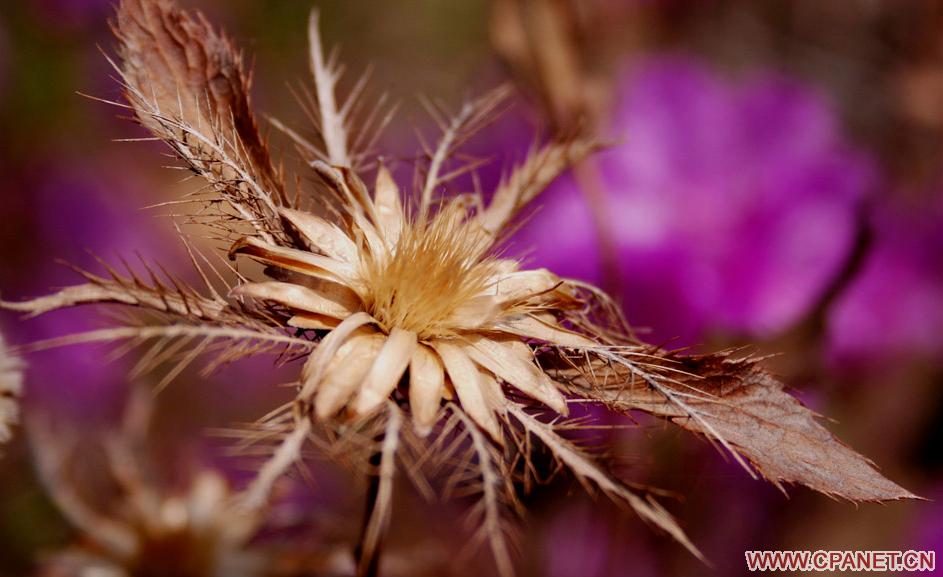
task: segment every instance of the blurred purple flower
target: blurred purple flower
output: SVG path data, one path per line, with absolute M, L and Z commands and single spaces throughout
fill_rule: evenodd
M 609 216 L 613 221 L 624 280 L 623 303 L 631 323 L 654 328 L 657 339 L 679 337 L 683 343 L 694 343 L 712 331 L 728 331 L 760 336 L 778 332 L 801 318 L 840 267 L 852 245 L 856 205 L 876 179 L 871 163 L 844 143 L 832 111 L 818 94 L 794 81 L 769 74 L 740 83 L 729 82 L 693 60 L 667 56 L 641 62 L 628 74 L 616 107 L 611 136 L 625 141 L 598 159 L 609 194 Z M 533 260 L 560 273 L 599 282 L 598 252 L 589 215 L 576 185 L 566 179 L 544 198 L 544 207 L 516 240 L 516 248 L 534 247 Z
M 828 330 L 830 352 L 833 360 L 842 363 L 878 362 L 893 358 L 928 358 L 943 354 L 943 215 L 943 185 L 939 185 L 939 192 L 911 205 L 885 203 L 875 212 L 873 225 L 876 242 L 861 272 L 831 311 Z
M 133 185 L 126 179 L 104 179 L 93 171 L 59 162 L 42 163 L 43 169 L 27 170 L 12 176 L 20 180 L 10 188 L 30 191 L 30 201 L 8 207 L 12 219 L 33 221 L 28 229 L 34 238 L 24 243 L 32 252 L 22 260 L 32 268 L 27 275 L 15 275 L 4 282 L 4 297 L 18 298 L 48 291 L 50 287 L 75 283 L 76 274 L 55 262 L 60 259 L 98 274 L 105 273 L 91 253 L 114 263 L 117 253 L 134 263 L 136 254 L 147 254 L 163 260 L 168 254 L 166 237 L 155 230 L 163 224 L 151 213 L 138 210 L 146 201 L 133 195 Z M 123 363 L 105 361 L 109 348 L 104 345 L 81 345 L 53 349 L 30 356 L 28 401 L 68 412 L 88 420 L 114 417 L 120 410 L 129 367 Z M 16 325 L 17 341 L 26 342 L 47 339 L 103 327 L 98 311 L 86 308 L 45 315 Z M 140 273 L 140 265 L 131 264 Z
M 67 30 L 99 25 L 105 17 L 110 15 L 112 6 L 116 4 L 116 0 L 33 0 L 32 8 L 36 11 L 38 17 L 49 26 L 63 30 Z

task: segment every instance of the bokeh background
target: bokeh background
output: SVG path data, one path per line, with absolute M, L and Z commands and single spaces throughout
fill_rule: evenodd
M 656 343 L 699 350 L 749 345 L 814 409 L 835 419 L 830 429 L 928 502 L 856 506 L 792 487 L 788 499 L 771 486 L 751 479 L 706 443 L 652 423 L 608 435 L 625 459 L 626 477 L 678 493 L 665 501 L 714 565 L 710 570 L 631 516 L 584 496 L 574 484 L 561 481 L 526 498 L 531 511 L 522 541 L 522 571 L 549 577 L 745 575 L 744 549 L 943 549 L 943 288 L 943 3 L 931 0 L 676 1 L 451 0 L 320 1 L 325 39 L 340 46 L 351 77 L 372 64 L 372 89 L 402 104 L 384 140 L 405 181 L 418 132 L 432 127 L 416 96 L 430 95 L 452 106 L 503 81 L 519 87 L 514 106 L 470 147 L 493 161 L 480 172 L 485 188 L 525 153 L 537 134 L 595 129 L 613 143 L 597 158 L 553 186 L 507 250 L 558 273 L 602 283 L 618 297 L 630 321 Z M 95 269 L 94 253 L 114 263 L 144 253 L 181 272 L 187 265 L 166 211 L 141 209 L 189 191 L 158 145 L 113 141 L 141 135 L 115 108 L 78 95 L 117 98 L 117 85 L 102 51 L 110 51 L 110 0 L 27 0 L 4 2 L 0 14 L 0 285 L 3 298 L 21 298 L 69 283 L 75 278 L 55 258 Z M 225 455 L 225 442 L 208 431 L 256 418 L 287 396 L 287 374 L 261 362 L 225 369 L 206 380 L 188 372 L 159 396 L 151 449 L 155 473 L 169 488 L 184 484 L 190 470 L 208 462 L 222 466 L 238 484 L 241 464 Z M 106 362 L 108 347 L 58 349 L 31 356 L 24 412 L 44 415 L 70 443 L 94 445 L 97 433 L 114 427 L 125 401 L 131 358 Z M 305 122 L 288 87 L 307 80 L 305 30 L 309 1 L 188 0 L 226 27 L 255 63 L 254 97 L 257 108 L 293 125 Z M 0 575 L 23 575 L 78 537 L 41 490 L 23 431 L 0 460 Z M 416 505 L 407 494 L 397 514 L 394 544 L 405 558 L 443 564 L 456 539 L 441 529 L 457 509 Z M 356 499 L 345 494 L 343 482 L 327 474 L 312 490 L 299 481 L 299 498 L 317 510 L 307 521 L 357 529 Z M 27 321 L 3 313 L 0 328 L 14 342 L 26 342 L 97 325 L 97 316 L 81 310 Z M 289 537 L 302 549 L 325 537 L 296 519 Z M 290 146 L 272 134 L 291 159 Z

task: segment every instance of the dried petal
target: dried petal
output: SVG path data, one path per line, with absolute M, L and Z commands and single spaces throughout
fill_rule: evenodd
M 533 362 L 533 353 L 529 346 L 518 340 L 504 339 L 500 340 L 490 337 L 472 336 L 468 338 L 469 346 L 465 348 L 466 353 L 477 363 L 525 394 L 545 404 L 561 415 L 569 415 L 566 400 L 553 383 Z
M 348 285 L 355 282 L 356 271 L 351 265 L 326 256 L 314 254 L 306 251 L 273 245 L 252 237 L 245 237 L 230 248 L 230 255 L 245 254 L 262 263 L 279 267 L 291 271 Z
M 374 196 L 374 202 L 381 232 L 388 243 L 393 247 L 398 241 L 404 224 L 403 219 L 403 210 L 400 197 L 400 191 L 388 169 L 381 165 L 377 172 Z
M 272 282 L 246 283 L 238 286 L 231 293 L 237 296 L 244 296 L 259 300 L 272 301 L 296 310 L 325 316 L 338 319 L 342 319 L 352 314 L 359 308 L 357 302 L 353 300 L 342 302 L 331 300 L 328 296 L 303 286 L 292 283 L 270 281 Z
M 333 415 L 351 399 L 361 386 L 373 366 L 384 344 L 384 340 L 380 334 L 368 329 L 361 329 L 347 340 L 338 350 L 328 365 L 318 389 L 315 401 L 315 414 L 321 420 Z
M 540 340 L 556 346 L 579 348 L 599 346 L 596 342 L 580 334 L 564 329 L 549 315 L 521 315 L 504 322 L 496 328 L 501 331 L 527 338 Z
M 327 256 L 346 263 L 352 264 L 359 261 L 359 254 L 355 243 L 342 231 L 334 224 L 312 214 L 295 210 L 282 208 L 279 213 L 288 221 L 303 235 L 312 247 L 322 252 Z
M 437 418 L 444 391 L 444 369 L 438 355 L 425 345 L 420 345 L 414 350 L 410 363 L 409 402 L 415 426 L 420 435 L 424 436 L 429 433 Z
M 499 424 L 491 407 L 485 398 L 478 369 L 465 353 L 461 346 L 440 340 L 431 344 L 442 360 L 451 382 L 455 389 L 462 407 L 471 418 L 497 442 L 502 438 Z
M 416 334 L 410 331 L 394 328 L 390 333 L 372 368 L 361 386 L 358 396 L 353 405 L 353 411 L 357 414 L 364 415 L 372 412 L 383 403 L 396 387 L 407 367 L 417 344 Z

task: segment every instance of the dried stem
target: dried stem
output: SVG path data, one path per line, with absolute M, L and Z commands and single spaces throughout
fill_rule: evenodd
M 586 202 L 593 225 L 600 257 L 600 265 L 602 276 L 601 288 L 610 295 L 621 295 L 622 283 L 620 263 L 617 247 L 614 228 L 608 214 L 607 190 L 599 172 L 599 167 L 594 157 L 589 157 L 573 165 L 572 171 Z
M 395 471 L 395 459 L 398 448 L 402 418 L 398 408 L 390 401 L 387 412 L 387 421 L 380 445 L 380 450 L 371 455 L 370 465 L 378 469 L 376 473 L 371 475 L 366 494 L 366 505 L 363 528 L 356 552 L 358 577 L 374 577 L 378 575 L 383 539 L 391 515 L 393 483 Z

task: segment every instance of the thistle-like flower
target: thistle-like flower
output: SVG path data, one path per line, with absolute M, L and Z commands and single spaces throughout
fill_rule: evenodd
M 64 342 L 106 340 L 155 341 L 146 358 L 156 362 L 177 359 L 166 380 L 202 354 L 217 354 L 211 366 L 267 351 L 285 359 L 305 357 L 294 403 L 268 414 L 255 433 L 257 442 L 275 441 L 272 454 L 239 499 L 249 511 L 262 509 L 276 480 L 299 459 L 304 441 L 314 439 L 330 454 L 358 462 L 373 479 L 357 569 L 362 576 L 376 573 L 378 548 L 389 519 L 395 470 L 404 469 L 426 495 L 441 466 L 454 470 L 444 489 L 480 494 L 482 504 L 470 511 L 479 528 L 471 543 L 487 542 L 501 576 L 514 573 L 505 513 L 517 511 L 515 482 L 528 486 L 548 476 L 531 456 L 542 449 L 588 488 L 593 486 L 696 551 L 674 520 L 650 495 L 640 494 L 614 476 L 596 452 L 566 435 L 586 421 L 567 419 L 570 404 L 601 406 L 615 412 L 646 411 L 709 438 L 725 449 L 752 474 L 758 472 L 777 484 L 795 482 L 854 501 L 908 498 L 913 495 L 880 475 L 867 460 L 842 444 L 753 360 L 730 355 L 682 356 L 637 341 L 613 302 L 600 289 L 500 257 L 500 246 L 522 211 L 554 178 L 598 147 L 592 140 L 555 140 L 535 149 L 491 192 L 452 190 L 457 177 L 476 168 L 456 152 L 463 142 L 495 116 L 507 91 L 500 88 L 448 115 L 438 104 L 427 106 L 441 133 L 436 146 L 424 146 L 415 191 L 404 195 L 371 150 L 392 111 L 382 105 L 362 107 L 364 80 L 357 82 L 347 100 L 339 98 L 337 59 L 324 59 L 315 13 L 309 27 L 314 91 L 299 98 L 314 126 L 311 137 L 273 120 L 292 141 L 321 186 L 310 194 L 288 194 L 284 170 L 274 162 L 248 103 L 249 77 L 232 42 L 198 15 L 187 14 L 168 0 L 122 0 L 116 23 L 126 104 L 138 121 L 208 184 L 180 204 L 191 221 L 210 227 L 226 242 L 230 259 L 249 258 L 265 265 L 266 279 L 251 280 L 237 271 L 232 286 L 197 249 L 187 246 L 206 287 L 202 293 L 169 276 L 170 282 L 109 270 L 107 278 L 80 270 L 87 282 L 40 299 L 3 305 L 32 314 L 87 303 L 112 303 L 148 311 L 148 321 L 67 337 Z
M 352 172 L 319 163 L 314 166 L 330 185 L 347 211 L 338 225 L 306 212 L 281 208 L 279 214 L 293 226 L 306 249 L 281 247 L 249 236 L 232 246 L 231 255 L 244 254 L 264 264 L 290 273 L 285 280 L 241 283 L 233 294 L 286 308 L 288 327 L 329 331 L 302 371 L 300 399 L 311 402 L 316 419 L 334 417 L 340 410 L 353 419 L 368 416 L 383 408 L 406 374 L 404 388 L 416 430 L 426 435 L 437 421 L 443 401 L 455 398 L 472 420 L 499 443 L 502 437 L 499 418 L 506 413 L 508 403 L 501 382 L 566 417 L 568 410 L 563 386 L 538 367 L 530 342 L 540 341 L 551 347 L 594 347 L 598 343 L 563 326 L 563 317 L 586 307 L 577 288 L 545 270 L 521 270 L 517 261 L 495 257 L 491 247 L 519 199 L 511 198 L 513 187 L 504 187 L 487 207 L 476 212 L 464 196 L 443 202 L 433 213 L 429 196 L 423 197 L 416 217 L 404 210 L 398 188 L 387 170 L 380 166 L 372 195 Z M 558 146 L 543 154 L 560 158 L 582 156 L 591 146 L 574 142 Z

